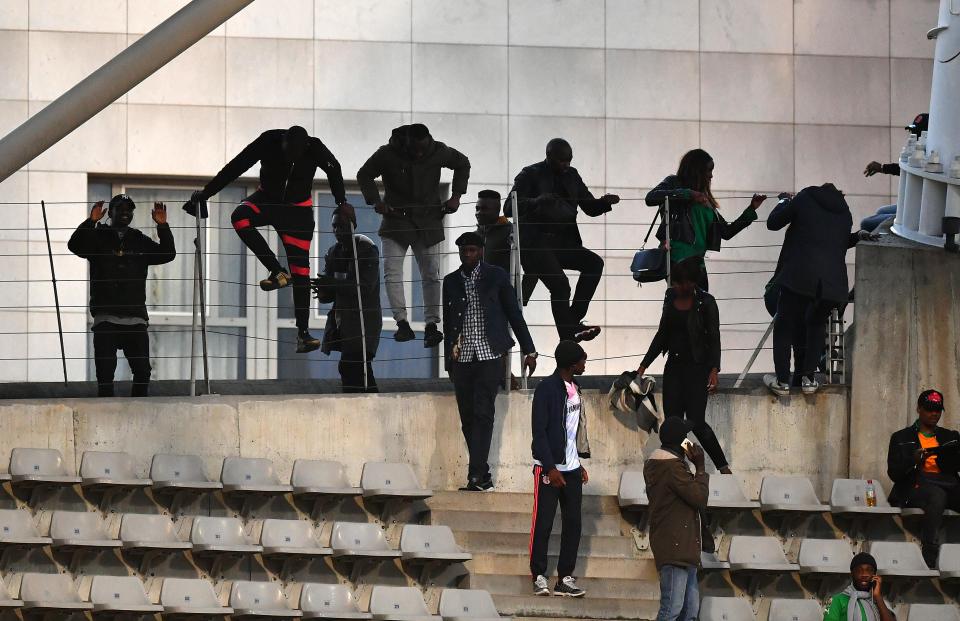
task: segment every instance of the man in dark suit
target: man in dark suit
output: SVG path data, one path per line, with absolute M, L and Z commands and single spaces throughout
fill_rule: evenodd
M 925 390 L 918 398 L 918 421 L 892 435 L 889 442 L 887 474 L 894 483 L 889 500 L 894 506 L 922 508 L 925 512 L 921 534 L 923 556 L 929 567 L 935 568 L 939 547 L 939 531 L 944 511 L 950 509 L 960 512 L 960 432 L 937 426 L 944 410 L 943 394 L 935 390 Z
M 475 232 L 466 232 L 456 240 L 462 264 L 458 269 L 444 278 L 442 293 L 446 367 L 454 384 L 463 433 L 469 452 L 468 481 L 464 491 L 488 491 L 494 488 L 487 460 L 492 439 L 495 411 L 495 398 L 503 376 L 503 356 L 515 345 L 507 327 L 512 327 L 525 357 L 523 365 L 532 374 L 536 367 L 537 354 L 508 275 L 502 268 L 482 262 L 484 239 Z

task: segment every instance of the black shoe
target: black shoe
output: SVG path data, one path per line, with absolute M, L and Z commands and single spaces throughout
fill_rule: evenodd
M 466 486 L 460 488 L 460 491 L 484 492 L 493 491 L 494 487 L 491 475 L 488 475 L 482 479 L 478 479 L 473 477 L 469 478 Z
M 581 322 L 575 329 L 574 338 L 574 342 L 590 341 L 596 338 L 601 332 L 601 328 L 597 326 L 588 326 Z
M 922 548 L 922 556 L 929 569 L 935 570 L 937 569 L 937 565 L 939 546 L 931 545 L 924 545 Z
M 427 323 L 424 334 L 424 348 L 432 348 L 437 346 L 443 342 L 443 334 L 438 329 L 435 323 Z
M 397 322 L 397 330 L 394 336 L 395 341 L 400 342 L 406 342 L 416 339 L 415 334 L 409 324 L 406 320 L 401 320 Z
M 259 286 L 264 291 L 271 291 L 287 287 L 291 281 L 291 275 L 283 270 L 273 272 L 266 278 L 260 281 Z
M 577 598 L 585 596 L 585 590 L 577 586 L 575 579 L 571 576 L 567 576 L 561 579 L 558 579 L 553 591 L 554 595 Z
M 320 339 L 315 338 L 306 330 L 298 330 L 296 353 L 307 353 L 319 349 L 321 345 Z

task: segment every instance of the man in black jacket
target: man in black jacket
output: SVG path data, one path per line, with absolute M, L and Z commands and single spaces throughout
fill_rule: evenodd
M 172 262 L 176 254 L 173 236 L 167 221 L 165 204 L 156 202 L 151 216 L 157 226 L 158 243 L 131 226 L 135 204 L 129 196 L 121 194 L 112 198 L 106 211 L 102 200 L 93 205 L 89 218 L 79 225 L 68 242 L 69 251 L 90 262 L 90 312 L 93 318 L 93 338 L 94 358 L 99 397 L 114 397 L 114 376 L 117 364 L 117 351 L 122 349 L 133 374 L 132 396 L 147 396 L 151 370 L 149 355 L 148 316 L 146 305 L 146 280 L 149 266 Z M 97 224 L 108 211 L 109 225 Z
M 475 232 L 466 232 L 456 240 L 462 264 L 459 269 L 445 277 L 443 283 L 443 310 L 446 367 L 454 384 L 463 433 L 469 452 L 468 481 L 464 491 L 490 491 L 493 486 L 488 460 L 494 424 L 496 395 L 505 373 L 503 356 L 515 345 L 508 332 L 508 324 L 513 330 L 525 355 L 524 366 L 532 374 L 536 367 L 537 353 L 520 309 L 515 290 L 511 285 L 507 273 L 498 267 L 482 262 L 483 239 Z
M 518 205 L 506 204 L 505 215 L 519 217 L 521 262 L 524 270 L 542 280 L 550 292 L 552 313 L 561 340 L 591 340 L 600 334 L 600 328 L 583 324 L 589 305 L 600 281 L 604 263 L 602 258 L 584 247 L 577 223 L 578 207 L 591 217 L 597 217 L 610 211 L 620 200 L 617 195 L 606 194 L 597 200 L 589 191 L 576 169 L 570 166 L 573 157 L 571 144 L 561 138 L 555 138 L 546 143 L 546 160 L 526 167 L 516 176 L 513 191 L 517 193 Z M 573 300 L 565 269 L 580 272 Z
M 919 395 L 917 410 L 918 420 L 908 427 L 892 434 L 888 449 L 887 474 L 894 483 L 889 499 L 894 506 L 922 508 L 924 516 L 921 534 L 923 556 L 929 567 L 935 568 L 939 547 L 939 531 L 944 511 L 948 509 L 960 512 L 960 432 L 937 426 L 944 410 L 943 394 L 935 390 L 925 390 Z
M 411 341 L 416 337 L 408 321 L 404 286 L 403 265 L 408 249 L 412 251 L 420 272 L 423 293 L 425 326 L 423 347 L 432 348 L 443 342 L 443 336 L 439 330 L 441 293 L 439 243 L 444 240 L 443 217 L 458 210 L 460 197 L 466 192 L 470 168 L 469 159 L 457 150 L 433 139 L 427 127 L 419 123 L 395 128 L 387 144 L 380 147 L 356 173 L 366 203 L 384 217 L 379 232 L 382 239 L 384 260 L 384 277 L 387 294 L 398 329 L 394 338 L 399 342 Z M 440 195 L 440 176 L 443 168 L 454 170 L 450 199 L 442 201 Z M 385 193 L 382 197 L 375 181 L 378 176 L 382 179 Z
M 341 351 L 341 358 L 338 366 L 344 393 L 378 392 L 372 364 L 378 348 L 382 324 L 382 312 L 380 303 L 379 252 L 374 243 L 364 235 L 354 233 L 355 223 L 344 213 L 335 210 L 332 220 L 332 229 L 337 242 L 326 252 L 324 270 L 311 284 L 320 303 L 334 303 L 328 314 L 321 351 L 328 355 L 333 351 Z M 364 359 L 364 341 L 366 345 L 366 359 Z M 363 372 L 366 364 L 366 384 Z
M 805 334 L 804 360 L 795 362 L 801 377 L 801 389 L 804 394 L 814 394 L 820 386 L 814 375 L 824 346 L 826 323 L 832 310 L 848 300 L 848 279 L 845 258 L 847 250 L 863 240 L 874 240 L 876 236 L 865 231 L 852 233 L 852 215 L 842 192 L 831 183 L 805 188 L 794 197 L 786 193 L 780 195 L 780 201 L 767 220 L 767 228 L 773 232 L 787 227 L 781 252 L 778 272 L 772 282 L 780 288 L 773 335 L 773 353 L 776 375 L 766 375 L 764 380 L 769 389 L 778 396 L 786 396 L 790 390 L 790 356 L 795 334 Z
M 483 252 L 483 261 L 501 268 L 509 274 L 511 273 L 510 257 L 513 234 L 513 225 L 507 218 L 501 215 L 501 196 L 497 191 L 487 189 L 479 191 L 475 210 L 478 227 L 475 232 L 482 237 L 484 243 Z
M 292 281 L 296 323 L 298 330 L 297 353 L 305 353 L 320 348 L 320 341 L 309 334 L 310 288 L 310 248 L 315 229 L 312 196 L 313 180 L 318 166 L 326 173 L 337 207 L 352 217 L 353 209 L 346 200 L 340 164 L 319 138 L 311 137 L 303 127 L 293 126 L 286 130 L 276 129 L 266 131 L 246 147 L 232 160 L 201 190 L 194 192 L 192 198 L 183 207 L 192 216 L 199 207 L 203 218 L 207 213 L 205 202 L 260 161 L 260 186 L 233 211 L 231 221 L 239 237 L 269 271 L 269 275 L 258 283 L 265 292 L 287 287 Z M 289 263 L 289 271 L 285 270 L 257 228 L 272 225 L 280 236 Z
M 579 459 L 591 457 L 587 429 L 587 418 L 581 391 L 575 377 L 584 374 L 587 355 L 580 345 L 570 340 L 562 340 L 555 349 L 556 371 L 536 387 L 532 407 L 532 447 L 534 484 L 533 514 L 530 541 L 530 566 L 534 595 L 551 595 L 546 576 L 548 550 L 557 504 L 561 507 L 561 538 L 556 582 L 553 593 L 560 596 L 582 597 L 586 592 L 577 585 L 573 576 L 581 535 L 581 514 L 582 488 L 589 478 Z

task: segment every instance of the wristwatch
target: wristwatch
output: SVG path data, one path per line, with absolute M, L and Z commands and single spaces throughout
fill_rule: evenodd
M 533 352 L 525 355 L 528 357 L 530 357 L 536 360 L 538 357 L 538 352 Z

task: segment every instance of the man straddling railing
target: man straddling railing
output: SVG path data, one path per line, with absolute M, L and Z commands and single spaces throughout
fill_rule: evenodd
M 266 131 L 246 147 L 217 174 L 202 190 L 196 191 L 183 208 L 192 216 L 200 206 L 201 217 L 207 217 L 206 201 L 260 161 L 260 184 L 256 192 L 249 196 L 233 211 L 231 219 L 238 236 L 271 273 L 259 283 L 262 290 L 270 291 L 286 287 L 292 282 L 296 324 L 298 332 L 296 353 L 304 353 L 319 349 L 321 342 L 309 333 L 310 290 L 310 248 L 315 228 L 312 197 L 313 180 L 318 166 L 325 172 L 336 203 L 343 212 L 353 218 L 353 208 L 346 200 L 340 165 L 328 148 L 317 138 L 309 136 L 303 127 L 293 126 L 286 130 L 276 129 Z M 289 271 L 284 269 L 257 228 L 271 224 L 280 236 L 289 264 Z
M 146 305 L 146 282 L 148 266 L 172 262 L 176 254 L 173 235 L 167 222 L 166 208 L 163 203 L 155 202 L 152 217 L 157 226 L 158 244 L 140 231 L 129 226 L 132 221 L 135 203 L 128 195 L 120 194 L 111 199 L 107 211 L 101 200 L 93 205 L 89 218 L 79 225 L 68 242 L 69 251 L 90 262 L 90 312 L 93 317 L 93 343 L 98 395 L 102 397 L 114 397 L 114 376 L 117 364 L 117 350 L 122 350 L 130 366 L 133 377 L 131 396 L 147 396 L 151 370 L 149 355 L 148 316 Z M 109 212 L 109 223 L 105 225 L 97 223 Z

